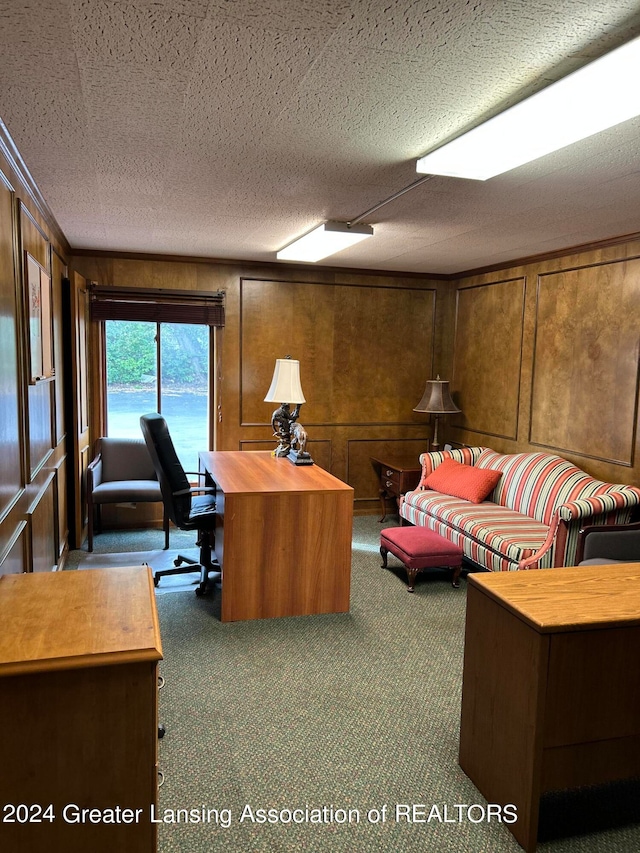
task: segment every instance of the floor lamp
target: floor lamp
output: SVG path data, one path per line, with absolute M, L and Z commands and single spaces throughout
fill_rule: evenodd
M 434 452 L 440 450 L 440 445 L 438 441 L 438 421 L 440 416 L 461 411 L 455 404 L 451 398 L 449 388 L 449 381 L 440 380 L 439 374 L 436 380 L 431 380 L 427 381 L 425 391 L 420 401 L 413 411 L 431 413 L 434 417 L 434 433 L 431 448 Z

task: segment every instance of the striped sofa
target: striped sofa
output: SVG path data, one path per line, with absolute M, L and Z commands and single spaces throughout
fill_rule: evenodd
M 574 565 L 579 529 L 586 524 L 625 523 L 640 509 L 640 490 L 631 486 L 608 484 L 595 479 L 560 457 L 544 453 L 501 454 L 484 447 L 465 447 L 448 451 L 427 453 L 421 456 L 422 478 L 416 490 L 407 493 L 401 500 L 400 517 L 412 524 L 426 526 L 463 548 L 464 556 L 486 570 L 502 571 Z M 447 457 L 467 465 L 502 471 L 502 476 L 488 499 L 479 504 L 430 490 L 421 485 L 435 468 Z

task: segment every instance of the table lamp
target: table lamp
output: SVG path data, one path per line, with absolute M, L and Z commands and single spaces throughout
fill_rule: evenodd
M 438 420 L 441 415 L 458 412 L 462 411 L 455 404 L 451 398 L 449 390 L 449 381 L 440 380 L 439 374 L 436 380 L 431 380 L 427 381 L 425 391 L 420 401 L 413 411 L 431 413 L 434 417 L 434 435 L 431 444 L 431 450 L 436 451 L 440 451 L 440 445 L 438 441 Z
M 306 449 L 307 434 L 302 425 L 296 422 L 299 416 L 301 405 L 306 401 L 302 391 L 300 379 L 300 362 L 288 356 L 283 359 L 277 359 L 270 388 L 264 398 L 265 402 L 280 402 L 279 408 L 274 411 L 271 420 L 274 436 L 280 441 L 272 454 L 277 457 L 287 457 L 294 465 L 309 465 L 314 463 Z M 291 403 L 296 404 L 293 413 L 290 408 Z

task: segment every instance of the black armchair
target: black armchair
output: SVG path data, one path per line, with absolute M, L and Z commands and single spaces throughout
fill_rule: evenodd
M 215 489 L 208 487 L 192 487 L 178 458 L 164 417 L 156 412 L 140 417 L 140 425 L 159 481 L 166 512 L 178 529 L 198 531 L 197 545 L 200 549 L 199 561 L 180 555 L 173 561 L 176 568 L 154 572 L 154 583 L 157 587 L 161 576 L 190 572 L 200 569 L 200 583 L 196 591 L 197 596 L 204 594 L 210 573 L 221 571 L 219 564 L 211 555 L 214 549 L 216 513 Z
M 595 525 L 587 526 L 580 530 L 576 558 L 576 565 L 592 565 L 625 562 L 640 562 L 640 522 L 612 525 Z

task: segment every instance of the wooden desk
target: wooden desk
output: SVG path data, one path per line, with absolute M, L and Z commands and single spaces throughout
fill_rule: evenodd
M 153 853 L 157 847 L 157 826 L 151 823 L 151 805 L 157 806 L 157 688 L 157 663 L 162 654 L 151 572 L 145 567 L 12 575 L 0 576 L 0 805 L 3 809 L 0 831 L 2 849 L 35 853 L 98 851 L 102 853 Z M 81 808 L 141 810 L 136 821 L 109 824 L 104 820 L 76 823 L 74 804 Z M 7 823 L 7 804 L 31 806 L 30 821 Z
M 353 489 L 318 466 L 295 466 L 286 458 L 275 458 L 268 452 L 200 452 L 200 467 L 215 486 L 218 515 L 215 550 L 222 569 L 222 599 L 221 618 L 222 622 L 272 617 L 349 611 L 353 506 Z
M 469 575 L 459 764 L 490 803 L 517 805 L 518 821 L 507 826 L 527 852 L 535 849 L 538 829 L 539 801 L 542 793 L 640 776 L 640 670 L 636 664 L 640 653 L 640 563 Z

